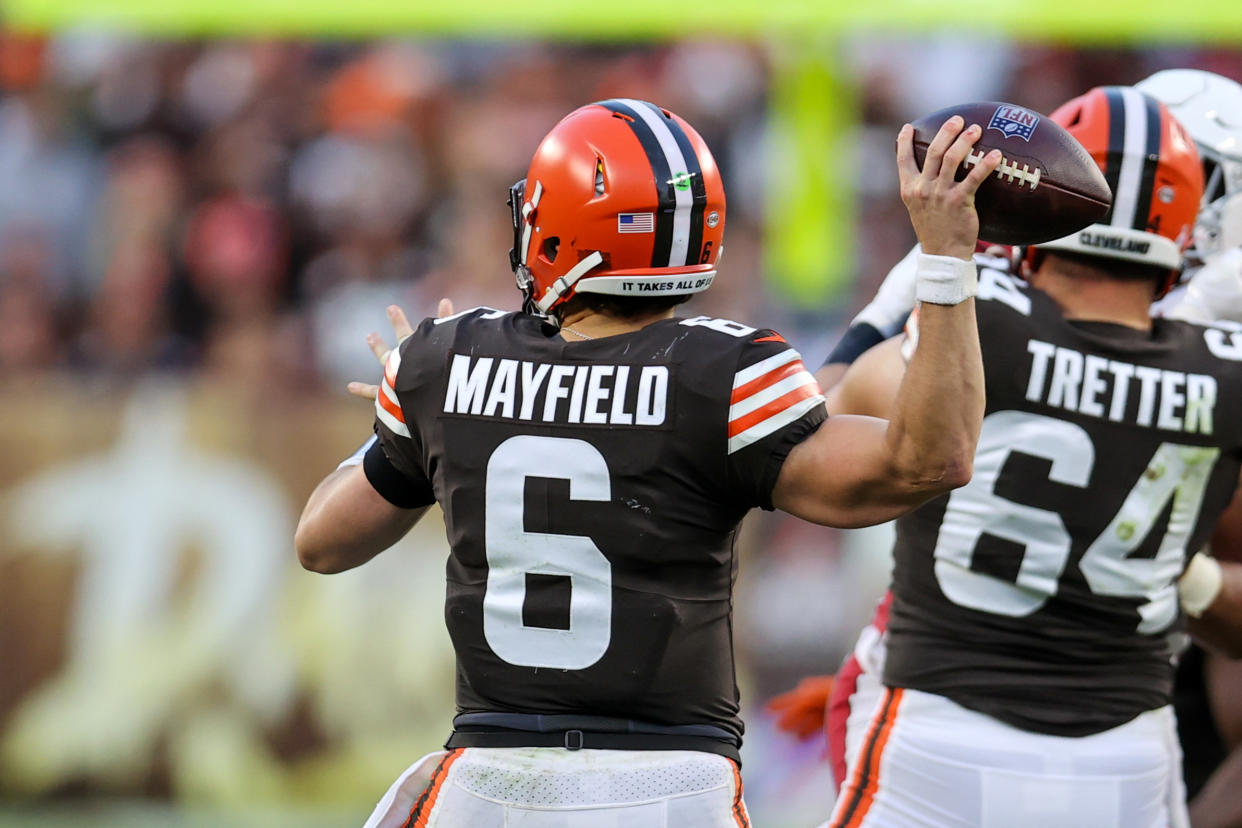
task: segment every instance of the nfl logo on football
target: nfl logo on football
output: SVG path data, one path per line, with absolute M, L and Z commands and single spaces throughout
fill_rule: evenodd
M 1041 117 L 1028 110 L 1019 107 L 1007 105 L 1002 105 L 997 108 L 990 121 L 987 129 L 996 129 L 1000 131 L 1007 137 L 1020 137 L 1025 141 L 1029 141 Z

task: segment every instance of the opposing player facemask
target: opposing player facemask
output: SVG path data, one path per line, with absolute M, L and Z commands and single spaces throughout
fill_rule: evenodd
M 640 297 L 687 295 L 705 290 L 713 283 L 725 222 L 725 193 L 714 159 L 696 130 L 675 114 L 643 101 L 617 98 L 584 106 L 563 119 L 540 143 L 525 179 L 509 189 L 515 240 L 509 259 L 530 309 L 546 314 L 578 292 Z
M 1203 163 L 1205 190 L 1194 230 L 1194 242 L 1186 254 L 1192 263 L 1198 264 L 1224 249 L 1242 245 L 1242 169 L 1242 84 L 1211 72 L 1189 69 L 1162 70 L 1137 84 L 1135 88 L 1161 101 L 1184 126 L 1195 142 Z

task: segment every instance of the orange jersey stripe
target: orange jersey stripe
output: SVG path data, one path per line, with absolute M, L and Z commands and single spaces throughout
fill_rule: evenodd
M 804 399 L 815 396 L 821 393 L 817 383 L 811 381 L 790 391 L 755 410 L 743 416 L 729 422 L 728 437 L 732 438 L 749 428 L 777 414 Z
M 802 360 L 794 360 L 754 379 L 733 390 L 730 401 L 731 405 L 736 403 L 788 377 L 805 370 Z
M 448 752 L 437 766 L 433 773 L 428 787 L 417 800 L 402 828 L 426 828 L 430 815 L 434 808 L 438 795 L 444 784 L 451 766 L 461 754 L 463 749 L 456 749 Z
M 386 411 L 399 421 L 404 424 L 405 420 L 401 407 L 389 397 L 382 385 L 377 392 L 377 403 L 383 407 Z

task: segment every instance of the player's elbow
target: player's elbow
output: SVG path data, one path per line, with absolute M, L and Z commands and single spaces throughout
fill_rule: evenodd
M 893 449 L 890 455 L 897 481 L 914 496 L 934 497 L 965 485 L 971 480 L 979 430 L 964 428 L 949 428 L 921 431 L 917 434 L 896 427 L 896 423 L 890 423 L 888 435 Z
M 940 480 L 940 488 L 945 492 L 962 487 L 969 483 L 973 475 L 973 450 L 952 461 L 943 468 Z
M 905 469 L 903 476 L 903 481 L 912 494 L 928 497 L 934 497 L 961 487 L 970 482 L 973 472 L 973 451 L 960 451 L 943 457 L 934 458 Z
M 314 520 L 308 520 L 304 518 L 295 530 L 294 543 L 299 562 L 305 570 L 323 574 L 333 574 L 348 568 L 341 563 L 343 556 L 337 553 L 317 529 Z
M 397 541 L 426 509 L 422 509 L 402 514 L 400 522 L 378 529 L 362 530 L 341 521 L 340 517 L 314 513 L 308 516 L 304 515 L 294 533 L 294 545 L 300 564 L 307 570 L 323 574 L 340 573 L 362 565 Z

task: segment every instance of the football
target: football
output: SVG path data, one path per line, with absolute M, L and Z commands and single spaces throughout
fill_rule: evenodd
M 913 122 L 915 158 L 921 169 L 927 148 L 944 122 L 954 115 L 961 115 L 967 125 L 978 124 L 984 131 L 971 154 L 961 166 L 956 177 L 961 181 L 971 166 L 995 148 L 1004 154 L 999 169 L 977 189 L 976 204 L 982 241 L 1010 245 L 1027 245 L 1059 239 L 1102 219 L 1111 207 L 1112 193 L 1097 163 L 1080 143 L 1062 127 L 1045 116 L 1025 108 L 1002 102 L 971 102 L 939 110 Z

